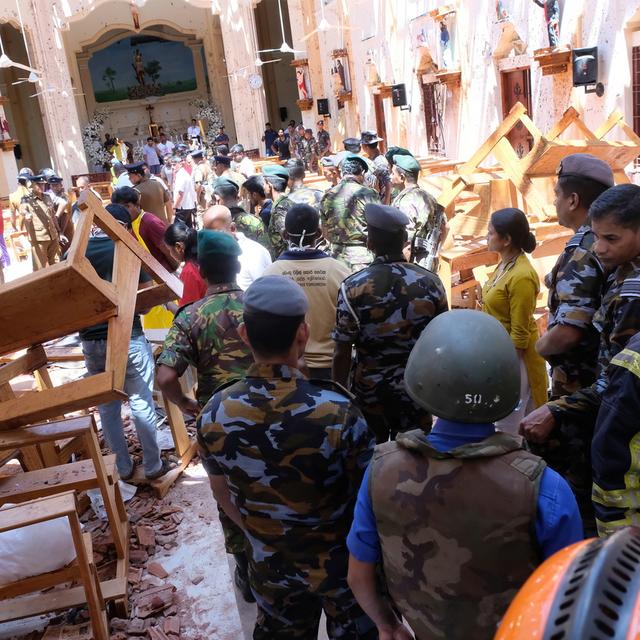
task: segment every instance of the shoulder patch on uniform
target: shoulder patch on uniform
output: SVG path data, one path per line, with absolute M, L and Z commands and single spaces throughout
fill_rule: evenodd
M 532 456 L 526 455 L 524 456 L 517 456 L 510 462 L 510 466 L 517 470 L 528 478 L 533 481 L 537 479 L 542 473 L 547 464 L 541 459 L 537 459 Z
M 339 383 L 332 380 L 309 378 L 309 382 L 324 389 L 334 391 L 344 396 L 351 401 L 355 401 L 355 395 L 353 394 L 343 386 Z
M 626 348 L 620 352 L 611 360 L 611 364 L 626 369 L 631 373 L 640 378 L 640 354 L 632 349 Z
M 640 276 L 634 276 L 636 277 L 627 278 L 622 284 L 620 291 L 620 296 L 627 298 L 640 298 Z

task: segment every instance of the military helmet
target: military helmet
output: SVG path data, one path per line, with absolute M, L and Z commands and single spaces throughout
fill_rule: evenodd
M 606 538 L 594 538 L 578 542 L 559 551 L 542 563 L 524 584 L 512 602 L 504 616 L 494 640 L 560 639 L 565 640 L 629 640 L 640 638 L 640 601 L 637 596 L 640 591 L 640 527 L 627 527 Z
M 520 395 L 520 371 L 517 353 L 510 337 L 499 321 L 484 312 L 468 310 L 453 310 L 437 316 L 428 324 L 411 351 L 405 371 L 404 379 L 407 392 L 415 402 L 437 417 L 464 423 L 482 423 L 493 422 L 509 415 L 518 404 Z

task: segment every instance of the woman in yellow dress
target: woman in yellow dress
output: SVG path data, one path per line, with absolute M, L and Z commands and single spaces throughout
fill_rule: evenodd
M 491 275 L 482 290 L 483 310 L 499 320 L 511 337 L 521 361 L 521 401 L 513 413 L 496 424 L 499 429 L 518 434 L 520 420 L 532 410 L 547 401 L 548 379 L 545 362 L 535 351 L 535 344 L 539 336 L 537 327 L 533 316 L 540 287 L 538 276 L 524 252 L 530 253 L 535 249 L 536 241 L 530 230 L 527 218 L 520 209 L 508 208 L 494 212 L 488 226 L 487 243 L 489 250 L 500 253 L 500 263 Z

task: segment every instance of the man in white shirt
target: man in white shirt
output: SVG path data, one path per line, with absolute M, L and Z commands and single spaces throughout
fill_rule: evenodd
M 191 120 L 191 126 L 189 126 L 187 132 L 188 138 L 192 148 L 199 146 L 201 142 L 201 131 L 196 119 L 195 118 Z
M 242 174 L 247 178 L 256 174 L 255 166 L 252 160 L 245 155 L 245 151 L 243 145 L 237 144 L 230 149 L 230 153 L 232 156 L 231 170 Z
M 157 145 L 157 149 L 165 162 L 171 156 L 175 146 L 172 141 L 167 139 L 166 135 L 162 134 L 160 137 L 160 140 Z
M 237 231 L 231 212 L 226 206 L 216 205 L 209 208 L 203 215 L 203 228 L 228 233 L 234 237 L 238 243 L 242 252 L 238 259 L 242 268 L 237 276 L 237 284 L 245 291 L 252 282 L 263 275 L 265 271 L 271 264 L 271 257 L 268 251 L 260 244 L 248 238 L 241 232 Z
M 152 137 L 148 137 L 143 149 L 144 162 L 148 165 L 150 171 L 155 175 L 159 173 L 161 165 L 156 146 Z
M 129 177 L 128 171 L 122 163 L 116 162 L 113 165 L 113 171 L 116 177 L 114 185 L 114 190 L 124 186 L 132 187 L 133 185 Z
M 183 221 L 188 226 L 193 228 L 195 223 L 194 218 L 196 211 L 196 191 L 192 175 L 187 167 L 188 166 L 186 160 L 182 159 L 177 164 L 178 168 L 175 175 L 173 190 L 173 202 L 175 213 L 175 219 Z

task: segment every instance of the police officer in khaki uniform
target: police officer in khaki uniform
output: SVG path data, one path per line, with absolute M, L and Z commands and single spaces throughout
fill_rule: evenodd
M 42 174 L 30 177 L 30 192 L 21 199 L 20 211 L 24 219 L 24 226 L 27 231 L 31 245 L 32 257 L 32 266 L 34 271 L 41 269 L 48 265 L 52 265 L 58 260 L 59 252 L 59 235 L 53 205 L 49 197 L 44 193 L 43 189 L 47 182 L 47 178 Z
M 22 215 L 20 212 L 22 198 L 29 194 L 29 187 L 27 186 L 29 181 L 33 175 L 33 171 L 29 168 L 25 167 L 20 170 L 18 174 L 18 186 L 16 190 L 10 194 L 9 199 L 11 215 L 11 222 L 14 231 L 18 231 L 23 229 L 23 222 Z

